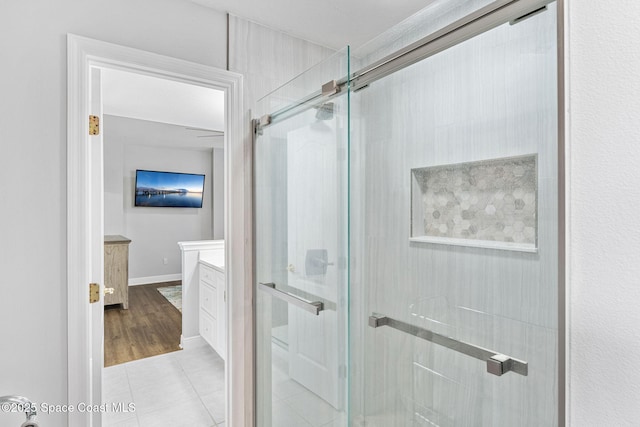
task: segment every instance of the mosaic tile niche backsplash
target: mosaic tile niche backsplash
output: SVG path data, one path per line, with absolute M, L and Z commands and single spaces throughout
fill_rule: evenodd
M 537 155 L 531 155 L 487 160 L 458 164 L 436 166 L 412 169 L 412 227 L 411 240 L 437 243 L 529 251 L 536 251 L 537 241 Z

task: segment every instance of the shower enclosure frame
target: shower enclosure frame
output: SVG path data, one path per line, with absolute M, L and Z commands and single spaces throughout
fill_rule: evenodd
M 567 249 L 566 232 L 567 198 L 566 177 L 566 123 L 565 44 L 565 0 L 496 0 L 488 5 L 421 39 L 347 76 L 336 76 L 336 80 L 325 82 L 319 90 L 280 110 L 251 120 L 252 137 L 251 144 L 252 171 L 254 166 L 255 144 L 262 129 L 329 100 L 346 90 L 355 91 L 362 89 L 375 81 L 508 22 L 514 24 L 540 12 L 550 3 L 556 3 L 557 13 L 556 33 L 557 39 L 557 166 L 558 252 L 557 273 L 558 277 L 557 302 L 558 321 L 557 376 L 558 397 L 557 406 L 558 426 L 562 427 L 567 424 L 567 354 L 567 312 L 568 290 L 566 285 L 569 272 L 566 263 Z M 255 197 L 256 191 L 255 173 L 253 174 L 250 192 L 252 211 L 251 267 L 252 319 L 245 319 L 245 325 L 250 325 L 253 347 L 251 364 L 253 368 L 251 375 L 253 387 L 252 396 L 253 408 L 249 411 L 253 414 L 252 425 L 257 426 L 256 371 L 257 359 L 255 350 L 257 338 L 256 315 L 256 247 L 255 243 L 256 227 Z

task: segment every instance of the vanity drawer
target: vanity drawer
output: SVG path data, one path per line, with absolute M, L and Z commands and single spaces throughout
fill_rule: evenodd
M 200 276 L 200 280 L 208 283 L 212 285 L 216 285 L 216 277 L 215 273 L 217 273 L 212 269 L 206 266 L 202 265 L 200 265 L 199 270 Z
M 204 339 L 221 357 L 225 358 L 226 346 L 226 289 L 225 273 L 217 268 L 212 267 L 204 262 L 200 262 L 198 268 L 198 309 L 200 334 Z
M 217 343 L 217 324 L 216 320 L 203 310 L 200 310 L 200 335 L 213 347 L 215 347 Z
M 205 311 L 209 313 L 212 317 L 217 318 L 217 290 L 216 288 L 205 283 L 200 283 L 200 308 Z

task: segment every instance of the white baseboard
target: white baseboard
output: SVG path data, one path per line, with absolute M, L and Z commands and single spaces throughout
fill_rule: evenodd
M 200 335 L 189 337 L 184 338 L 181 334 L 180 343 L 180 347 L 183 349 L 190 349 L 208 345 L 208 343 Z
M 167 275 L 153 276 L 134 278 L 130 278 L 128 282 L 128 286 L 134 286 L 148 284 L 166 282 L 171 281 L 182 280 L 182 276 L 179 272 L 178 274 L 171 274 Z

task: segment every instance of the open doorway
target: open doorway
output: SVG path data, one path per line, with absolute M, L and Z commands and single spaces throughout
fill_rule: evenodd
M 225 175 L 224 198 L 226 207 L 230 191 L 227 166 L 243 151 L 240 128 L 241 108 L 241 77 L 233 73 L 133 49 L 69 35 L 69 98 L 68 152 L 69 188 L 68 200 L 69 222 L 68 233 L 69 315 L 69 401 L 97 405 L 104 403 L 103 382 L 103 350 L 102 346 L 104 305 L 102 298 L 97 303 L 89 304 L 89 289 L 96 286 L 86 286 L 90 282 L 98 283 L 99 294 L 104 293 L 104 203 L 103 170 L 104 164 L 102 135 L 98 138 L 90 136 L 88 115 L 102 116 L 102 90 L 100 70 L 115 69 L 177 82 L 216 89 L 223 91 L 225 100 L 224 133 L 224 155 Z M 101 411 L 69 414 L 69 426 L 101 426 L 103 420 Z M 223 397 L 230 388 L 229 376 L 232 358 L 225 356 L 230 362 L 223 365 Z M 224 221 L 224 236 L 230 236 L 234 242 L 236 223 L 229 219 Z M 164 370 L 153 369 L 156 376 L 162 376 L 176 366 L 170 362 Z M 223 259 L 227 260 L 233 248 L 228 245 L 223 250 Z M 231 264 L 223 285 L 226 292 L 232 271 Z M 223 414 L 229 413 L 230 397 L 223 406 Z M 233 303 L 235 294 L 229 291 L 229 304 Z M 229 142 L 233 140 L 240 143 L 239 148 Z M 232 334 L 227 334 L 227 339 L 233 343 Z M 220 421 L 228 419 L 225 414 Z
M 181 252 L 177 242 L 224 240 L 224 91 L 118 70 L 103 68 L 101 74 L 103 122 L 102 126 L 104 178 L 105 287 L 114 289 L 114 293 L 105 295 L 105 367 L 180 350 L 183 312 Z M 184 310 L 188 314 L 199 309 L 188 306 Z
M 108 427 L 124 423 L 143 425 L 171 425 L 186 418 L 195 425 L 225 425 L 224 355 L 205 340 L 203 330 L 185 331 L 182 317 L 201 318 L 200 307 L 204 302 L 182 296 L 183 265 L 179 243 L 190 242 L 223 241 L 224 165 L 224 91 L 104 67 L 99 69 L 102 107 L 101 127 L 103 154 L 104 287 L 114 293 L 105 294 L 104 335 L 103 402 L 121 404 L 123 409 L 103 412 L 102 425 Z M 187 334 L 191 345 L 183 349 L 181 344 Z

